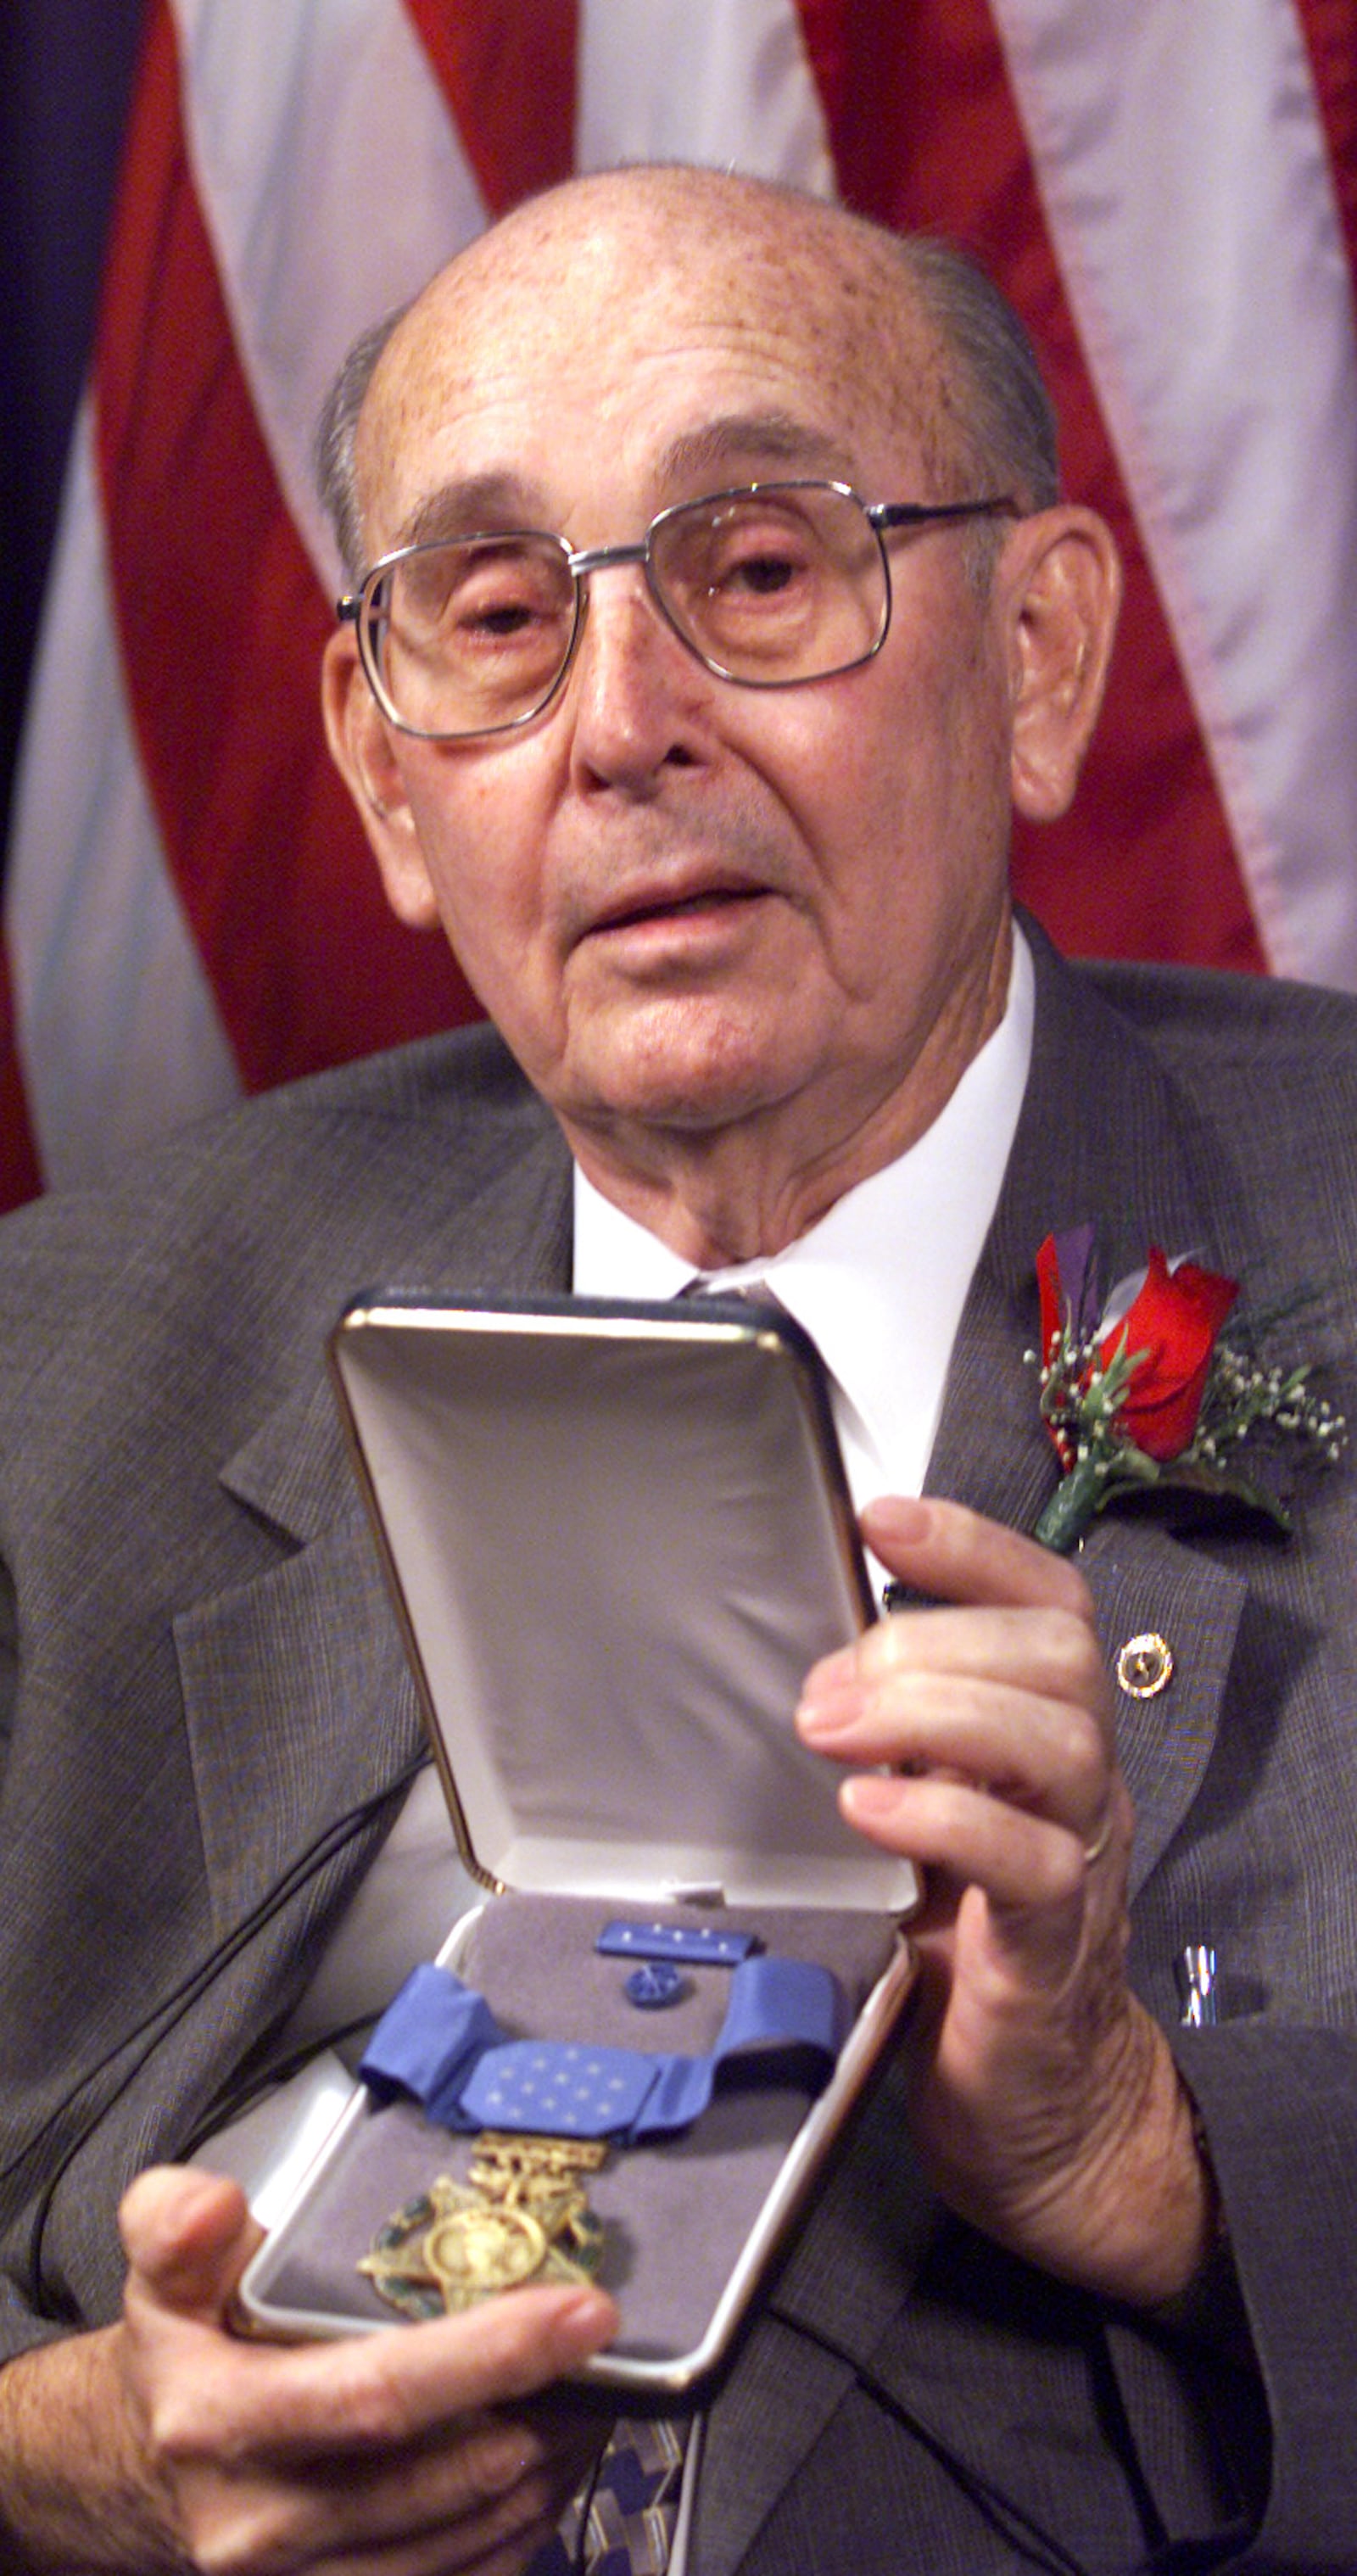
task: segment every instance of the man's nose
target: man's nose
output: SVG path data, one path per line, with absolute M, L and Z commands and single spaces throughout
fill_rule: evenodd
M 665 765 L 688 765 L 700 757 L 709 682 L 701 666 L 670 627 L 651 594 L 640 564 L 612 562 L 590 577 L 581 632 L 567 689 L 568 719 L 573 725 L 572 758 L 591 781 L 647 792 Z

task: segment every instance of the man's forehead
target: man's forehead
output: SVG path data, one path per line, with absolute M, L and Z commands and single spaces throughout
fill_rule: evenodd
M 409 534 L 409 517 L 451 476 L 512 472 L 520 456 L 531 481 L 531 449 L 555 447 L 583 429 L 593 439 L 631 436 L 658 474 L 713 476 L 768 458 L 811 473 L 845 471 L 855 429 L 865 422 L 914 440 L 938 412 L 938 335 L 916 306 L 906 272 L 889 248 L 860 243 L 819 209 L 680 185 L 670 190 L 560 193 L 493 231 L 441 275 L 399 327 L 379 368 L 360 429 L 358 459 L 363 501 L 377 506 L 383 546 Z

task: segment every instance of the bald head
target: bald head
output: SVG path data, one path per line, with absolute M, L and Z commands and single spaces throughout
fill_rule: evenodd
M 986 488 L 1011 492 L 1028 506 L 1045 506 L 1057 496 L 1053 422 L 1030 348 L 1011 310 L 972 266 L 946 244 L 901 236 L 784 186 L 732 174 L 660 166 L 579 177 L 524 204 L 459 254 L 404 311 L 364 334 L 341 371 L 320 429 L 321 486 L 350 572 L 406 533 L 389 468 L 421 424 L 493 386 L 497 349 L 528 333 L 564 399 L 580 356 L 593 368 L 622 322 L 629 350 L 679 358 L 685 325 L 747 350 L 794 321 L 821 410 L 851 425 L 869 415 L 920 455 L 930 499 Z

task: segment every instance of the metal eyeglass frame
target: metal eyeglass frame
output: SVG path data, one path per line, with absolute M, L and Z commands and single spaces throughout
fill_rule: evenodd
M 734 686 L 771 691 L 810 684 L 862 666 L 881 650 L 889 630 L 894 599 L 885 536 L 894 531 L 982 516 L 1022 515 L 1021 505 L 1012 496 L 1000 495 L 942 504 L 866 503 L 850 484 L 830 478 L 779 478 L 729 487 L 666 507 L 653 517 L 640 541 L 575 550 L 551 531 L 505 528 L 420 540 L 392 550 L 372 565 L 356 591 L 344 594 L 336 602 L 336 617 L 355 626 L 362 668 L 382 713 L 397 729 L 416 738 L 436 742 L 480 739 L 517 730 L 535 721 L 552 704 L 568 675 L 584 624 L 588 579 L 599 570 L 632 565 L 642 567 L 651 600 L 668 628 L 692 656 L 714 676 Z M 719 503 L 783 491 L 829 491 L 855 504 L 875 536 L 883 580 L 883 603 L 878 633 L 864 651 L 814 674 L 782 679 L 746 678 L 726 668 L 685 633 L 655 576 L 652 551 L 657 533 L 678 516 Z M 529 709 L 495 724 L 433 733 L 409 722 L 397 712 L 381 677 L 367 612 L 379 582 L 406 559 L 447 546 L 500 541 L 526 536 L 558 547 L 574 588 L 574 613 L 562 663 L 548 689 Z

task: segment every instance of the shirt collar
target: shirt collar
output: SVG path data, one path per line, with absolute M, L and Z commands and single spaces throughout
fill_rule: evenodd
M 952 1348 L 968 1289 L 999 1194 L 1028 1074 L 1034 1013 L 1034 976 L 1028 943 L 1015 925 L 1010 984 L 1004 1018 L 966 1070 L 935 1122 L 907 1152 L 844 1195 L 813 1228 L 775 1257 L 706 1275 L 702 1285 L 730 1289 L 763 1280 L 815 1340 L 836 1384 L 836 1410 L 851 1487 L 859 1505 L 876 1493 L 920 1491 L 938 1418 Z M 576 1167 L 573 1287 L 577 1293 L 664 1300 L 693 1282 L 692 1266 L 599 1194 Z

